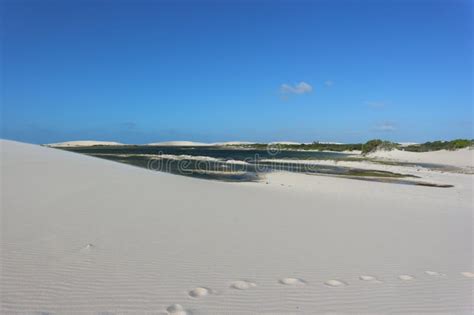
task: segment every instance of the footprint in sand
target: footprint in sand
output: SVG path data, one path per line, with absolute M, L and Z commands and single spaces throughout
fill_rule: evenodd
M 360 275 L 359 278 L 360 280 L 369 282 L 378 283 L 382 283 L 382 281 L 380 281 L 377 277 L 370 275 Z
M 279 280 L 280 285 L 281 284 L 288 285 L 305 285 L 306 283 L 307 282 L 299 278 L 295 278 L 289 277 L 287 278 L 283 278 Z
M 425 271 L 425 274 L 436 277 L 443 277 L 447 275 L 444 274 L 439 272 L 433 271 Z
M 324 284 L 330 287 L 343 287 L 348 285 L 349 284 L 345 282 L 340 280 L 334 279 L 333 279 L 326 281 Z
M 178 304 L 172 304 L 165 310 L 167 311 L 169 315 L 191 315 L 192 313 L 184 308 L 182 305 Z
M 196 298 L 200 298 L 212 294 L 212 290 L 209 289 L 204 287 L 199 287 L 192 290 L 188 293 L 190 297 Z
M 414 276 L 410 275 L 400 275 L 397 277 L 401 280 L 406 281 L 414 280 L 415 278 Z
M 87 244 L 80 249 L 82 251 L 89 251 L 94 249 L 95 247 L 95 245 L 91 243 L 89 243 Z
M 244 280 L 239 280 L 231 283 L 230 287 L 234 289 L 243 290 L 249 289 L 257 286 L 256 283 Z
M 472 272 L 461 272 L 462 275 L 468 278 L 474 278 L 474 273 Z

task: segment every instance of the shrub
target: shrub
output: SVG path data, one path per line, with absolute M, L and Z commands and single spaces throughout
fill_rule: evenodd
M 427 142 L 422 144 L 406 146 L 403 150 L 414 152 L 424 152 L 442 150 L 453 150 L 470 147 L 474 145 L 474 140 L 462 139 L 457 139 L 450 141 L 441 141 Z
M 397 148 L 399 145 L 395 143 L 388 141 L 384 141 L 379 139 L 375 139 L 367 142 L 362 146 L 362 154 L 366 154 L 377 151 L 378 150 L 391 150 Z

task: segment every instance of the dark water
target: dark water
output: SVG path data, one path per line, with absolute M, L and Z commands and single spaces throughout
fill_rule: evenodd
M 92 146 L 90 147 L 72 147 L 63 149 L 88 154 L 129 154 L 178 155 L 186 155 L 211 157 L 226 160 L 248 160 L 253 161 L 257 159 L 266 159 L 270 158 L 283 159 L 345 159 L 350 155 L 344 153 L 334 152 L 306 151 L 291 151 L 279 150 L 278 147 L 269 146 L 268 150 L 259 150 L 233 149 L 218 147 L 198 147 L 154 146 Z
M 214 147 L 169 147 L 147 146 L 94 146 L 90 147 L 84 147 L 66 148 L 66 150 L 81 153 L 146 168 L 151 170 L 167 172 L 188 176 L 229 181 L 253 181 L 261 179 L 265 173 L 276 171 L 285 171 L 310 174 L 334 175 L 356 177 L 398 178 L 409 177 L 408 175 L 372 170 L 366 170 L 336 166 L 316 165 L 292 162 L 291 160 L 343 160 L 350 158 L 348 154 L 333 152 L 303 151 L 284 151 L 274 147 L 270 147 L 266 150 L 233 149 Z M 290 160 L 283 162 L 277 160 Z

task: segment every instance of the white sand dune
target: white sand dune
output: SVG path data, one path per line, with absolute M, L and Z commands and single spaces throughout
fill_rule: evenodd
M 453 151 L 443 150 L 427 152 L 413 152 L 398 150 L 394 150 L 388 151 L 382 150 L 371 153 L 367 156 L 374 158 L 407 162 L 429 163 L 449 165 L 463 168 L 468 167 L 472 167 L 474 164 L 474 150 L 467 148 Z
M 82 140 L 78 141 L 72 141 L 56 143 L 46 144 L 46 146 L 53 147 L 78 147 L 84 146 L 105 145 L 123 145 L 122 143 L 106 141 L 83 140 Z
M 360 161 L 328 160 L 305 160 L 283 159 L 260 159 L 261 162 L 289 163 L 296 164 L 342 166 L 354 168 L 369 169 L 374 169 L 387 171 L 411 173 L 414 171 L 413 167 L 404 167 L 401 165 L 388 165 L 373 163 L 386 161 L 397 162 L 420 163 L 420 165 L 429 164 L 435 164 L 439 165 L 452 166 L 463 170 L 470 171 L 474 170 L 474 150 L 468 149 L 462 149 L 450 151 L 444 150 L 428 152 L 412 152 L 396 150 L 388 151 L 379 151 L 363 156 L 361 151 L 347 151 L 341 152 L 351 156 L 361 158 Z M 371 159 L 368 160 L 364 159 L 367 157 Z
M 323 144 L 336 144 L 341 145 L 345 143 L 339 142 L 332 142 L 328 141 L 330 142 L 326 141 L 319 141 L 316 143 Z
M 270 144 L 274 144 L 291 145 L 300 145 L 304 144 L 308 145 L 314 143 L 312 142 L 302 142 L 284 141 L 276 141 L 268 143 Z M 339 142 L 322 141 L 317 141 L 317 143 L 322 144 L 344 144 Z
M 211 144 L 199 142 L 185 141 L 168 141 L 166 142 L 160 142 L 150 143 L 146 145 L 155 146 L 208 146 Z
M 162 142 L 150 143 L 146 145 L 155 146 L 224 146 L 239 145 L 243 145 L 254 144 L 254 142 L 234 141 L 225 142 L 205 143 L 201 142 L 183 141 L 169 141 L 165 142 Z
M 160 173 L 60 150 L 1 140 L 2 201 L 1 206 L 1 313 L 41 313 L 218 314 L 413 313 L 473 313 L 473 176 L 461 174 L 436 174 L 456 186 L 447 189 L 370 182 L 329 177 L 282 173 L 270 174 L 267 183 L 222 183 Z
M 219 142 L 213 143 L 213 145 L 218 146 L 226 146 L 243 145 L 248 145 L 255 144 L 255 142 L 239 141 L 229 141 L 227 142 Z
M 268 143 L 270 144 L 274 144 L 289 145 L 299 145 L 303 144 L 301 142 L 285 141 L 275 141 L 273 142 Z
M 397 142 L 400 146 L 405 147 L 413 145 L 417 145 L 420 143 L 412 142 Z

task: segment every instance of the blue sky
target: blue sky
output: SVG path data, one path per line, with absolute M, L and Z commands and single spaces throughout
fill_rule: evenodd
M 2 18 L 2 137 L 35 143 L 90 139 L 137 143 L 171 140 L 222 141 L 230 140 L 269 141 L 277 140 L 358 142 L 376 138 L 398 141 L 420 141 L 473 137 L 472 50 L 473 6 L 471 1 L 450 0 L 438 1 L 363 1 L 139 1 L 109 0 L 43 1 L 3 0 L 1 4 Z

